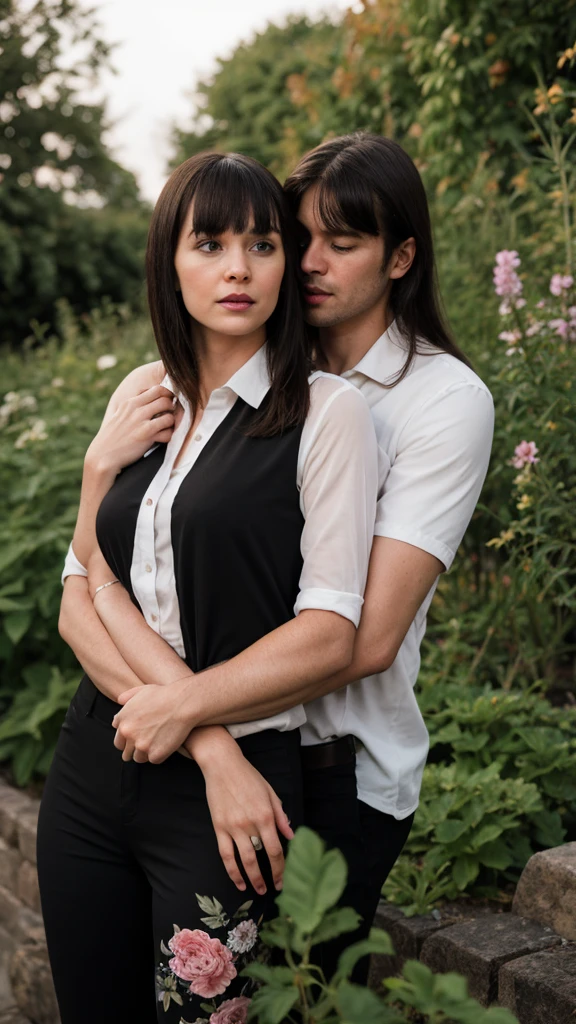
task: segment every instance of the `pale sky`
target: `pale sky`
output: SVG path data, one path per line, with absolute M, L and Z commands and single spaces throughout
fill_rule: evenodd
M 271 21 L 280 22 L 290 13 L 306 13 L 311 19 L 325 12 L 340 12 L 352 5 L 350 0 L 203 0 L 96 0 L 93 6 L 97 9 L 103 37 L 109 41 L 119 43 L 112 58 L 118 75 L 102 75 L 102 91 L 107 98 L 109 115 L 116 123 L 108 138 L 117 159 L 136 174 L 144 196 L 154 202 L 165 180 L 165 168 L 169 152 L 168 136 L 171 122 L 176 121 L 183 127 L 187 125 L 193 105 L 191 97 L 196 82 L 206 77 L 214 69 L 216 57 L 229 55 L 238 43 L 247 39 Z

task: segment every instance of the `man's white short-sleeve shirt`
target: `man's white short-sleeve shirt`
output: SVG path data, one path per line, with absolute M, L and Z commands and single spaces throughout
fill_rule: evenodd
M 407 348 L 394 322 L 353 369 L 342 374 L 366 397 L 375 424 L 380 456 L 379 496 L 375 535 L 406 542 L 433 554 L 449 569 L 475 508 L 488 467 L 493 434 L 494 414 L 491 393 L 477 375 L 458 359 L 422 342 L 407 375 L 393 387 L 385 386 L 393 382 L 406 362 Z M 427 731 L 413 692 L 420 665 L 420 646 L 425 632 L 427 612 L 435 589 L 435 584 L 420 608 L 389 670 L 364 679 L 306 705 L 306 724 L 300 728 L 304 745 L 319 743 L 350 733 L 357 739 L 357 782 L 359 799 L 401 820 L 416 809 L 429 744 Z

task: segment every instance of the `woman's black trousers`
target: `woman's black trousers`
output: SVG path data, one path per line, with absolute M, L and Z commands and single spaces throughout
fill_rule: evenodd
M 194 761 L 176 753 L 159 765 L 124 762 L 114 745 L 111 721 L 120 706 L 100 693 L 85 676 L 67 712 L 42 798 L 38 831 L 38 872 L 48 947 L 62 1024 L 157 1024 L 157 1020 L 171 1024 L 210 1015 L 200 1009 L 201 997 L 194 996 L 182 1006 L 171 1000 L 166 1011 L 160 980 L 168 959 L 160 947 L 173 937 L 174 927 L 207 930 L 196 894 L 218 900 L 230 916 L 247 899 L 255 900 L 249 915 L 255 921 L 274 916 L 275 893 L 264 852 L 260 861 L 267 887 L 266 896 L 258 896 L 249 884 L 244 894 L 231 882 L 221 862 L 207 803 L 202 773 Z M 299 733 L 268 730 L 239 740 L 244 754 L 274 788 L 295 828 L 301 820 Z M 235 997 L 246 980 L 233 980 L 222 999 Z

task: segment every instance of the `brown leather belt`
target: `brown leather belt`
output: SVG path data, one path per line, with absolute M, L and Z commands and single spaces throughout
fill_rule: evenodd
M 312 770 L 332 767 L 338 765 L 342 765 L 354 762 L 356 757 L 355 741 L 353 735 L 347 735 L 326 743 L 300 747 L 303 770 Z

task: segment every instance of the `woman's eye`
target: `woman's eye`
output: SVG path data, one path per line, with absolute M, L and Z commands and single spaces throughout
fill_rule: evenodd
M 272 251 L 274 247 L 271 242 L 265 241 L 259 241 L 251 248 L 257 252 L 262 253 Z
M 209 239 L 201 243 L 198 247 L 200 251 L 209 252 L 214 252 L 219 251 L 220 245 L 216 240 Z

